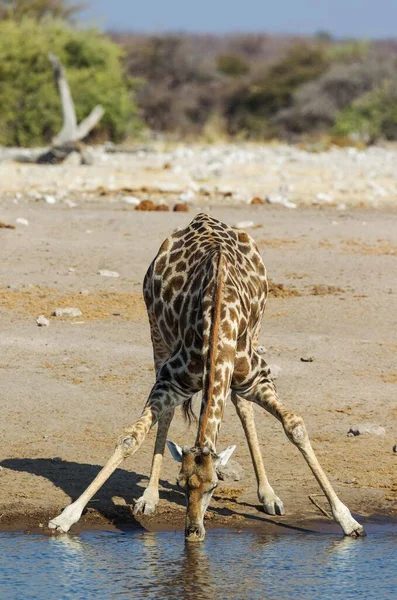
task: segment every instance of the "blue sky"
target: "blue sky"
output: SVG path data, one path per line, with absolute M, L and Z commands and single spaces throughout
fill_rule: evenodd
M 218 33 L 241 32 L 257 32 L 309 34 L 321 30 L 325 30 L 338 37 L 373 37 L 384 38 L 397 36 L 397 0 L 216 0 L 90 0 L 91 8 L 84 13 L 85 20 L 106 29 L 141 31 L 188 31 Z

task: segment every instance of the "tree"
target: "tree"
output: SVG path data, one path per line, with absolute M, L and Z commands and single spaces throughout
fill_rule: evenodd
M 0 124 L 0 145 L 30 146 L 48 144 L 62 128 L 62 109 L 58 91 L 53 79 L 53 70 L 48 57 L 49 51 L 58 56 L 67 71 L 68 82 L 75 102 L 77 122 L 83 121 L 95 105 L 101 104 L 106 112 L 95 132 L 100 138 L 118 140 L 129 133 L 133 133 L 139 125 L 131 82 L 125 78 L 120 61 L 121 49 L 105 36 L 94 30 L 79 30 L 62 21 L 45 21 L 41 23 L 27 18 L 18 23 L 10 20 L 0 22 Z
M 47 17 L 57 18 L 69 20 L 85 7 L 85 2 L 71 3 L 67 0 L 0 0 L 0 20 L 10 19 L 18 21 L 26 17 L 32 18 L 37 20 L 41 20 Z

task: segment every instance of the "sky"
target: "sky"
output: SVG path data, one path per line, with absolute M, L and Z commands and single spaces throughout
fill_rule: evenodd
M 84 20 L 106 30 L 142 31 L 149 32 L 179 31 L 216 33 L 253 32 L 310 34 L 320 31 L 326 31 L 337 37 L 382 38 L 397 38 L 397 0 L 218 0 L 90 0 L 90 8 L 83 13 Z

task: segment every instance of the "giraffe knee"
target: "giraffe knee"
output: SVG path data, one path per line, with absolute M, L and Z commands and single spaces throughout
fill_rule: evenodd
M 124 459 L 128 457 L 133 453 L 137 446 L 137 439 L 131 434 L 123 434 L 118 440 L 116 446 L 122 453 Z
M 286 416 L 283 422 L 284 429 L 287 436 L 290 440 L 294 444 L 299 446 L 308 439 L 307 431 L 303 419 L 299 416 L 292 413 Z

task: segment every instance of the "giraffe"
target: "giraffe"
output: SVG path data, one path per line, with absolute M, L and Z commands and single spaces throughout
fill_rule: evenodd
M 205 538 L 204 515 L 218 481 L 216 468 L 227 463 L 236 446 L 231 446 L 217 454 L 216 443 L 225 405 L 229 392 L 245 430 L 258 481 L 258 492 L 262 497 L 265 510 L 271 514 L 284 512 L 282 502 L 275 494 L 266 477 L 253 424 L 252 403 L 256 403 L 280 421 L 287 437 L 300 451 L 321 487 L 330 505 L 333 517 L 346 535 L 354 537 L 365 535 L 364 530 L 337 496 L 312 448 L 303 419 L 283 405 L 279 399 L 268 365 L 257 349 L 257 340 L 266 303 L 268 290 L 265 266 L 253 239 L 245 232 L 228 226 L 208 215 L 200 212 L 186 228 L 175 232 L 163 242 L 144 279 L 143 292 L 148 312 L 154 356 L 156 378 L 140 418 L 125 430 L 118 440 L 114 452 L 97 476 L 76 501 L 66 507 L 60 515 L 49 522 L 49 528 L 65 533 L 78 521 L 87 503 L 121 463 L 139 449 L 151 428 L 158 422 L 158 428 L 149 487 L 137 504 L 137 511 L 144 511 L 146 503 L 156 504 L 156 490 L 167 433 L 175 408 L 183 404 L 187 410 L 193 395 L 202 389 L 202 397 L 197 437 L 193 448 L 168 442 L 171 454 L 181 465 L 177 483 L 186 495 L 186 513 L 185 534 L 186 540 L 201 541 Z

